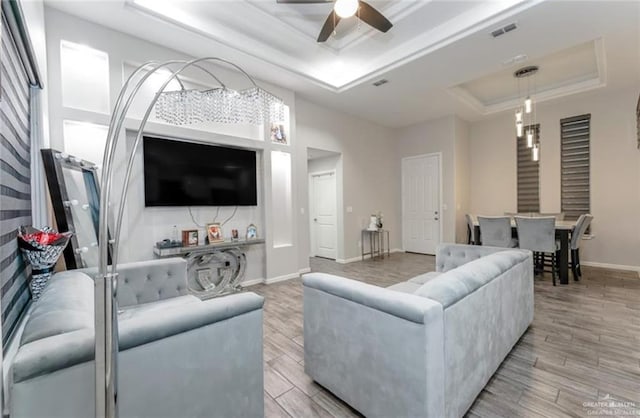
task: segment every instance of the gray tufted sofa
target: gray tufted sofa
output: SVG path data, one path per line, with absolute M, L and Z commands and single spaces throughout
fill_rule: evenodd
M 418 276 L 404 283 L 385 288 L 326 274 L 312 273 L 304 276 L 304 330 L 305 370 L 308 375 L 367 417 L 462 417 L 517 341 L 533 320 L 533 264 L 531 251 L 447 244 L 439 246 L 436 256 L 437 271 Z
M 263 298 L 253 293 L 242 293 L 205 301 L 188 294 L 186 280 L 186 261 L 178 258 L 128 264 L 119 267 L 118 299 L 119 303 L 119 409 L 121 417 L 260 417 L 263 413 L 262 318 Z M 56 273 L 38 302 L 32 305 L 10 371 L 10 414 L 11 418 L 30 417 L 88 417 L 94 415 L 94 285 L 90 270 Z

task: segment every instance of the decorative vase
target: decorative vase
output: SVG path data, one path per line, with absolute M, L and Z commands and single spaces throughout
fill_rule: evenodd
M 45 227 L 41 230 L 30 227 L 21 226 L 19 231 L 18 238 L 18 245 L 25 260 L 32 268 L 32 277 L 29 283 L 32 298 L 34 302 L 38 300 L 52 275 L 54 267 L 67 244 L 72 236 L 72 232 L 59 233 L 49 227 Z
M 376 215 L 371 215 L 370 218 L 370 222 L 368 227 L 367 230 L 372 231 L 377 231 L 378 229 L 378 219 Z

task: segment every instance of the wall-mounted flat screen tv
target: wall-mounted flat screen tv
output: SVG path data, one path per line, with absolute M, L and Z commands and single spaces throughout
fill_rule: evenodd
M 143 145 L 145 202 L 146 207 L 162 206 L 257 206 L 256 152 L 247 150 L 157 138 L 145 136 Z

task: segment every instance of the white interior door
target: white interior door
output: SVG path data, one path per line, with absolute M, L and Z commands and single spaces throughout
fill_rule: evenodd
M 336 204 L 337 200 L 336 179 L 335 172 L 326 172 L 328 173 L 311 174 L 310 208 L 311 222 L 311 247 L 312 255 L 322 257 L 333 259 L 337 259 L 336 230 Z
M 405 251 L 428 254 L 435 254 L 436 247 L 440 242 L 440 158 L 438 154 L 404 158 L 402 162 L 402 210 L 403 246 Z

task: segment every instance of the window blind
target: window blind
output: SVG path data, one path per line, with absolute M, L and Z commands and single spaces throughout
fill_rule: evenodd
M 521 138 L 517 138 L 517 212 L 540 212 L 539 183 L 539 161 L 533 161 L 532 156 L 532 149 L 527 147 L 526 134 Z M 539 141 L 539 125 L 524 128 L 525 134 L 530 129 L 535 129 L 535 139 Z
M 16 237 L 20 225 L 31 225 L 31 167 L 30 104 L 30 84 L 25 66 L 20 56 L 19 40 L 8 28 L 6 12 L 3 1 L 2 13 L 0 63 L 0 267 L 1 287 L 0 291 L 2 312 L 2 342 L 6 342 L 16 326 L 19 318 L 30 300 L 30 294 L 27 286 L 28 270 L 18 249 Z
M 590 114 L 578 116 L 560 120 L 561 136 L 561 206 L 567 220 L 577 220 L 580 214 L 590 213 Z

